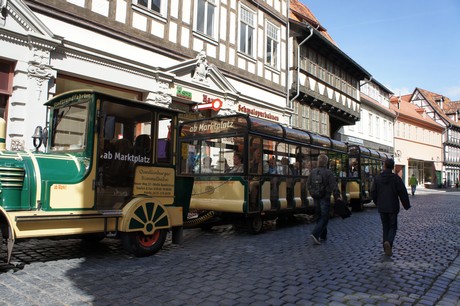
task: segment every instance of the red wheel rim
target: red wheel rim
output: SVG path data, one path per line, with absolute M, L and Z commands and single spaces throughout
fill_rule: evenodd
M 139 234 L 138 238 L 139 242 L 140 245 L 144 247 L 150 247 L 155 244 L 158 240 L 160 235 L 160 231 L 158 230 L 151 235 L 147 235 Z

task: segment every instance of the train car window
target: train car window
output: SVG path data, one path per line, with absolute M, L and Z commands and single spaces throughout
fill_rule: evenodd
M 240 147 L 244 141 L 243 137 L 223 137 L 221 138 L 216 138 L 186 142 L 181 142 L 181 161 L 180 172 L 183 174 L 225 174 L 237 174 L 241 175 L 244 171 L 244 166 L 245 162 L 244 155 Z
M 80 103 L 82 104 L 72 105 L 62 108 L 55 109 L 53 116 L 53 135 L 51 135 L 51 151 L 68 151 L 83 150 L 86 146 L 86 141 L 88 110 L 88 103 Z
M 348 176 L 351 177 L 357 177 L 359 176 L 359 172 L 358 159 L 356 158 L 349 158 L 349 172 Z
M 103 124 L 103 128 L 99 142 L 99 150 L 100 164 L 103 169 L 101 173 L 104 184 L 116 187 L 130 186 L 132 179 L 134 164 L 139 163 L 152 163 L 151 150 L 151 129 L 152 115 L 151 111 L 121 104 L 104 101 L 101 108 Z
M 252 136 L 250 137 L 249 158 L 249 173 L 253 175 L 258 175 L 262 174 L 263 169 L 262 150 L 262 141 L 260 137 L 256 137 Z
M 97 203 L 99 209 L 115 209 L 119 207 L 131 196 L 135 164 L 149 164 L 153 163 L 151 138 L 152 132 L 152 122 L 154 118 L 152 111 L 142 108 L 109 101 L 101 102 L 100 130 L 98 142 L 98 182 Z
M 156 129 L 157 135 L 156 153 L 158 163 L 172 163 L 172 142 L 171 138 L 172 132 L 171 134 L 172 117 L 167 115 L 160 115 L 158 122 L 158 128 Z
M 264 139 L 263 142 L 263 173 L 266 174 L 277 174 L 277 167 L 276 162 L 277 158 L 276 149 L 276 142 L 272 140 Z
M 346 177 L 347 175 L 347 167 L 346 154 L 337 152 L 331 152 L 329 155 L 329 168 L 333 171 L 337 178 L 338 177 Z
M 278 168 L 278 174 L 283 175 L 289 175 L 290 170 L 289 167 L 290 163 L 289 156 L 289 145 L 285 143 L 279 143 L 277 147 L 278 158 L 277 162 Z

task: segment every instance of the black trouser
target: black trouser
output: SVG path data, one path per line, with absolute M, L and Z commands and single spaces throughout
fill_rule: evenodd
M 396 213 L 387 213 L 381 212 L 380 215 L 382 224 L 383 236 L 383 244 L 385 241 L 389 241 L 391 246 L 393 246 L 393 242 L 395 238 L 397 230 L 397 218 L 398 214 Z

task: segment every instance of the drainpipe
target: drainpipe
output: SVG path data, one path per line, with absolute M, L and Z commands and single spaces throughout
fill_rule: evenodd
M 290 104 L 289 102 L 290 82 L 290 75 L 289 71 L 290 65 L 290 56 L 289 58 L 290 52 L 290 47 L 289 49 L 290 44 L 289 42 L 290 38 L 289 33 L 290 35 L 290 18 L 289 20 L 290 14 L 290 0 L 288 0 L 287 3 L 287 9 L 286 14 L 287 18 L 286 35 L 287 39 L 286 46 L 286 80 L 285 78 L 286 84 L 286 105 L 288 109 Z
M 368 83 L 370 83 L 373 79 L 373 77 L 372 74 L 368 80 L 364 80 L 363 84 L 359 85 L 359 87 L 361 87 Z
M 310 32 L 309 36 L 304 39 L 298 46 L 297 57 L 297 76 L 296 74 L 297 82 L 297 90 L 296 94 L 289 102 L 288 108 L 290 108 L 292 107 L 292 103 L 300 94 L 300 82 L 299 78 L 300 70 L 300 49 L 303 44 L 306 43 L 307 40 L 311 38 L 314 32 L 313 33 L 313 28 L 308 24 L 306 24 L 306 26 L 309 30 Z

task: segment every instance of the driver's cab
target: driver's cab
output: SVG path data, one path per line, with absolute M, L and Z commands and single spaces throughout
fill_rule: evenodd
M 133 193 L 134 174 L 136 165 L 151 166 L 155 165 L 172 166 L 173 159 L 172 154 L 171 126 L 176 121 L 171 113 L 159 112 L 147 104 L 143 105 L 139 103 L 132 105 L 122 104 L 110 101 L 100 101 L 98 121 L 99 125 L 97 156 L 97 202 L 98 209 L 119 209 L 130 200 Z
M 144 102 L 120 98 L 88 90 L 79 90 L 59 95 L 45 105 L 52 107 L 48 152 L 54 154 L 73 157 L 82 164 L 78 177 L 82 180 L 91 180 L 92 192 L 96 192 L 94 208 L 100 210 L 114 210 L 121 209 L 133 196 L 133 184 L 138 190 L 134 193 L 139 194 L 143 192 L 152 196 L 156 196 L 157 185 L 164 183 L 160 178 L 168 173 L 174 173 L 173 145 L 177 122 L 178 112 L 174 110 L 155 106 Z M 149 169 L 153 172 L 146 177 L 149 183 L 139 182 L 134 184 L 137 165 L 142 165 L 144 170 Z M 48 134 L 39 128 L 34 136 L 34 142 L 37 152 L 41 143 L 47 144 Z M 85 197 L 85 207 L 89 207 L 90 197 Z M 173 189 L 169 188 L 167 194 L 173 194 Z M 83 187 L 86 194 L 90 192 L 87 187 Z M 175 185 L 172 178 L 168 186 Z M 157 167 L 163 168 L 161 172 Z M 73 183 L 78 183 L 76 178 Z M 152 167 L 156 167 L 154 172 Z

